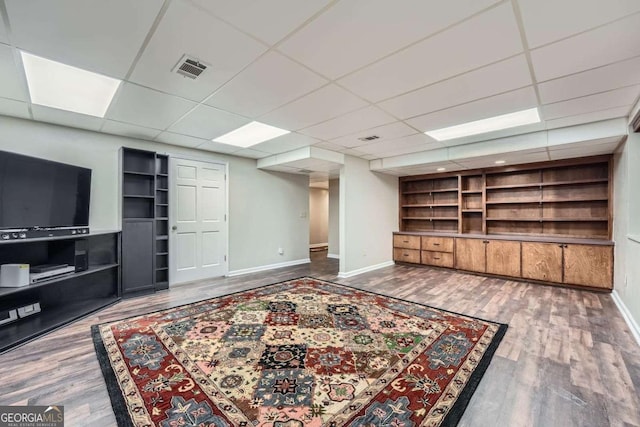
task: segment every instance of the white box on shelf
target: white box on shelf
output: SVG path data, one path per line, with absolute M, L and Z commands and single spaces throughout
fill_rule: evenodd
M 30 284 L 29 271 L 29 264 L 3 264 L 0 268 L 0 287 L 18 287 L 27 286 Z

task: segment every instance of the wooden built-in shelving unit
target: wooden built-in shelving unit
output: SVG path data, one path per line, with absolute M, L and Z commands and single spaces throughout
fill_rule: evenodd
M 612 235 L 612 203 L 611 156 L 595 157 L 448 173 L 404 177 L 400 178 L 399 232 L 394 235 L 394 260 L 453 268 L 481 273 L 601 289 L 612 289 L 613 248 Z

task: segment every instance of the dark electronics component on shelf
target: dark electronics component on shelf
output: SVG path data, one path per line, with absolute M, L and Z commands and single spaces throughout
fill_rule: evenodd
M 62 236 L 85 235 L 89 234 L 89 227 L 60 227 L 58 228 L 38 228 L 22 229 L 0 230 L 0 241 L 19 240 L 23 240 L 33 238 L 56 237 Z
M 75 272 L 76 270 L 75 266 L 70 266 L 67 264 L 45 264 L 47 265 L 32 266 L 30 269 L 30 282 L 35 283 L 55 277 L 61 275 Z

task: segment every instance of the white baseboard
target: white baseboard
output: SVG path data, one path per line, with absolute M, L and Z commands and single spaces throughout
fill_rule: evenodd
M 243 275 L 258 272 L 280 268 L 299 265 L 311 262 L 310 258 L 301 259 L 295 260 L 279 263 L 248 268 L 239 270 L 229 271 L 226 275 L 226 277 L 231 277 Z
M 370 266 L 355 270 L 347 272 L 338 272 L 338 278 L 349 278 L 361 274 L 379 269 L 394 265 L 394 261 L 389 261 Z
M 327 258 L 340 259 L 340 256 L 338 254 L 334 254 L 328 253 L 327 256 Z
M 640 346 L 640 327 L 620 297 L 618 293 L 614 290 L 611 295 L 614 302 L 621 313 L 625 321 L 629 327 L 634 337 Z
M 318 243 L 314 244 L 310 244 L 309 247 L 310 249 L 315 248 L 324 247 L 328 247 L 328 243 Z

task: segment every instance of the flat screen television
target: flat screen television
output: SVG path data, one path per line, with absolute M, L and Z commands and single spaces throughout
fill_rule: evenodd
M 0 151 L 0 229 L 20 229 L 88 226 L 91 182 L 91 169 L 85 168 L 7 152 Z

